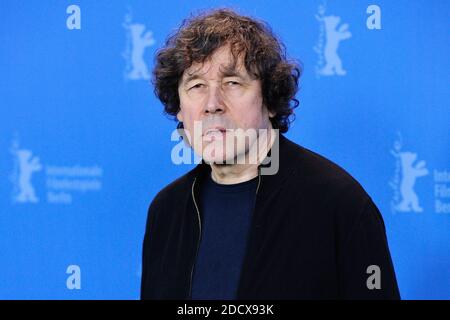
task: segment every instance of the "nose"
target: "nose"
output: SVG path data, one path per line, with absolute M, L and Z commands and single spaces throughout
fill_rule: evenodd
M 205 113 L 210 114 L 220 113 L 224 111 L 224 106 L 222 94 L 220 90 L 220 87 L 210 86 L 207 100 L 205 108 Z

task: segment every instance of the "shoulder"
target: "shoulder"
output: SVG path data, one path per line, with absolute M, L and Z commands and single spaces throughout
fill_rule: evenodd
M 299 196 L 303 195 L 315 202 L 320 203 L 328 208 L 330 212 L 348 217 L 357 218 L 358 214 L 363 211 L 372 199 L 363 187 L 348 171 L 333 161 L 318 153 L 296 143 L 289 141 L 291 156 L 289 162 L 293 172 L 290 178 L 290 187 L 297 190 Z
M 188 194 L 194 178 L 194 174 L 196 167 L 171 182 L 167 184 L 161 189 L 156 194 L 150 204 L 150 207 L 155 206 L 161 206 L 164 202 L 172 201 L 176 198 L 180 199 L 180 196 Z
M 381 213 L 371 197 L 357 180 L 346 170 L 331 160 L 302 146 L 295 145 L 296 161 L 294 168 L 294 173 L 289 180 L 289 187 L 295 191 L 289 191 L 293 199 L 302 199 L 307 203 L 307 207 L 312 209 L 311 214 L 324 223 L 328 222 L 335 227 L 336 236 L 341 244 L 347 243 L 357 231 L 370 233 L 374 231 L 381 232 L 385 231 L 383 218 Z
M 196 167 L 166 185 L 161 189 L 156 194 L 150 202 L 148 206 L 147 215 L 147 230 L 153 225 L 158 223 L 163 212 L 170 212 L 174 213 L 181 210 L 175 210 L 184 205 L 190 195 L 190 191 L 197 167 Z M 164 218 L 169 218 L 166 214 Z
M 383 225 L 383 220 L 380 212 L 370 196 L 364 188 L 349 172 L 339 165 L 331 160 L 319 154 L 304 147 L 297 145 L 298 163 L 295 168 L 295 179 L 292 179 L 294 184 L 304 186 L 301 191 L 307 193 L 307 197 L 314 200 L 322 208 L 321 212 L 327 212 L 327 217 L 332 218 L 338 229 L 351 231 L 355 226 L 368 219 Z
M 296 143 L 289 140 L 291 157 L 290 162 L 293 168 L 297 183 L 305 184 L 308 188 L 335 193 L 349 192 L 362 197 L 368 196 L 366 192 L 360 183 L 345 169 L 330 159 L 318 153 Z

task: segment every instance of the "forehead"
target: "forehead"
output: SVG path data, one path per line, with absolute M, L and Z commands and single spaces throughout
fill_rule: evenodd
M 208 74 L 212 76 L 218 75 L 223 77 L 230 76 L 238 76 L 244 78 L 249 78 L 249 75 L 246 69 L 240 56 L 234 59 L 229 49 L 225 47 L 220 47 L 222 48 L 217 49 L 214 53 L 203 62 L 195 62 L 188 68 L 183 72 L 182 81 L 185 82 Z

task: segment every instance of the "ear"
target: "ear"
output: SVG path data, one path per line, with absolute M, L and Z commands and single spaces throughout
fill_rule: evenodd
M 182 118 L 181 108 L 176 115 L 176 116 L 178 120 L 178 121 L 183 122 L 183 116 Z
M 268 107 L 264 104 L 263 103 L 263 107 L 268 114 L 269 116 L 269 118 L 273 118 L 276 114 L 276 112 L 270 111 Z

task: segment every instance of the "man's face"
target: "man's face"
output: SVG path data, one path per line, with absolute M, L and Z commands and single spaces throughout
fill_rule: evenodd
M 180 101 L 180 110 L 177 115 L 177 119 L 183 122 L 185 131 L 190 143 L 196 153 L 202 156 L 206 162 L 223 163 L 234 159 L 247 153 L 257 140 L 258 129 L 268 129 L 272 128 L 269 118 L 269 113 L 263 103 L 260 80 L 251 78 L 240 58 L 234 69 L 230 68 L 232 61 L 232 57 L 228 47 L 224 46 L 215 51 L 204 63 L 193 63 L 183 74 L 179 82 L 178 90 Z M 256 132 L 256 136 L 249 134 L 245 144 L 234 142 L 236 137 L 243 134 L 245 130 Z

